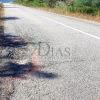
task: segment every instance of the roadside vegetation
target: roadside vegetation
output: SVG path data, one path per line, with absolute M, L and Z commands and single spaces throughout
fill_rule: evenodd
M 3 28 L 4 21 L 3 20 L 4 14 L 3 3 L 0 2 L 0 53 L 2 49 L 2 40 Z
M 87 20 L 88 18 L 96 20 L 96 18 L 99 23 L 100 17 L 100 0 L 15 0 L 15 3 L 21 4 L 27 6 L 31 6 L 38 7 L 45 10 L 45 9 L 51 11 L 52 11 L 56 13 L 60 13 L 65 15 L 69 15 L 69 14 L 73 16 L 79 17 L 81 13 L 81 16 L 84 17 L 84 15 Z
M 0 32 L 1 34 L 1 30 L 3 29 L 3 19 L 4 15 L 3 8 L 3 3 L 0 2 Z

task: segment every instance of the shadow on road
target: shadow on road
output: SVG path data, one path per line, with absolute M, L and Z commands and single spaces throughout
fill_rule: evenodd
M 18 20 L 20 18 L 16 17 L 6 17 L 2 18 L 6 21 L 9 20 Z
M 21 64 L 12 63 L 8 63 L 7 65 L 2 67 L 0 70 L 0 77 L 7 77 L 18 78 L 22 78 L 23 79 L 28 78 L 23 76 L 26 74 L 30 74 L 32 71 L 32 75 L 40 78 L 47 78 L 52 79 L 57 77 L 57 75 L 53 73 L 49 73 L 41 71 L 37 71 L 35 72 L 34 70 L 36 66 L 32 66 L 34 65 L 31 63 L 20 65 Z
M 33 75 L 40 78 L 50 78 L 48 79 L 56 78 L 57 76 L 57 75 L 53 73 L 49 73 L 37 70 L 37 71 L 35 70 L 37 66 L 36 67 L 33 63 L 29 62 L 26 62 L 22 64 L 21 64 L 17 62 L 16 61 L 16 60 L 15 56 L 19 56 L 17 57 L 17 61 L 21 58 L 20 57 L 25 56 L 24 59 L 25 59 L 29 57 L 25 54 L 27 54 L 27 50 L 24 50 L 28 48 L 28 46 L 27 48 L 28 42 L 25 41 L 25 40 L 18 36 L 16 36 L 5 34 L 7 35 L 3 35 L 1 36 L 3 39 L 2 46 L 4 51 L 5 49 L 8 53 L 5 54 L 5 52 L 2 54 L 0 59 L 2 62 L 0 69 L 0 77 L 12 77 L 14 78 L 22 76 L 24 74 L 31 74 L 29 73 L 33 72 Z M 23 59 L 22 57 L 21 60 L 23 60 Z M 34 46 L 33 44 L 32 46 Z M 40 65 L 39 67 L 41 67 Z M 20 53 L 21 52 L 23 53 Z M 15 62 L 12 62 L 13 61 Z
M 3 66 L 0 70 L 0 77 L 11 77 L 15 78 L 16 77 L 20 77 L 20 75 L 30 73 L 31 71 L 32 69 L 33 71 L 34 65 L 33 67 L 31 63 L 27 64 L 19 65 L 21 64 L 13 63 L 9 62 L 6 66 Z
M 28 43 L 23 40 L 25 39 L 22 39 L 22 38 L 18 36 L 8 35 L 4 35 L 0 36 L 3 38 L 2 46 L 5 47 L 16 47 L 14 48 L 26 46 Z
M 1 37 L 3 41 L 2 41 L 1 45 L 3 49 L 1 53 L 0 54 L 0 100 L 10 100 L 10 98 L 13 94 L 15 91 L 15 87 L 14 83 L 19 82 L 15 80 L 17 79 L 18 80 L 24 79 L 28 79 L 27 75 L 29 75 L 33 77 L 44 78 L 45 78 L 51 79 L 59 77 L 56 75 L 58 74 L 53 73 L 45 72 L 38 70 L 36 70 L 37 66 L 36 66 L 31 62 L 21 63 L 21 64 L 17 62 L 16 63 L 16 58 L 13 56 L 18 56 L 17 59 L 18 60 L 24 60 L 19 58 L 22 56 L 23 56 L 22 54 L 26 55 L 27 54 L 27 50 L 24 50 L 29 46 L 27 45 L 31 45 L 19 36 L 10 35 L 6 34 L 2 35 L 0 35 L 0 39 Z M 17 53 L 17 54 L 14 53 L 18 52 Z M 40 66 L 39 66 L 40 68 L 42 67 Z M 28 56 L 25 58 L 26 59 Z M 25 49 L 22 49 L 23 48 Z M 20 53 L 21 52 L 23 53 Z M 20 57 L 19 56 L 20 54 Z
M 49 73 L 41 71 L 39 71 L 35 73 L 36 76 L 40 78 L 49 78 L 50 79 L 57 78 L 57 75 L 53 73 Z

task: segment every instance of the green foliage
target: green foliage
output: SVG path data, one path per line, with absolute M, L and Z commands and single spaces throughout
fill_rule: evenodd
M 75 0 L 74 5 L 77 6 L 89 6 L 94 7 L 92 6 L 99 7 L 100 7 L 100 0 Z
M 19 3 L 19 4 L 23 3 L 23 0 L 16 0 L 13 2 Z
M 20 4 L 23 4 L 28 6 L 32 6 L 47 7 L 51 7 L 51 8 L 55 7 L 61 9 L 62 9 L 63 12 L 69 11 L 70 12 L 78 12 L 86 14 L 90 14 L 94 16 L 99 15 L 100 15 L 100 0 L 16 0 L 14 1 Z M 66 2 L 70 2 L 68 3 L 66 5 Z
M 91 6 L 91 4 L 92 0 L 75 0 L 74 5 L 75 6 Z
M 100 15 L 100 9 L 99 9 L 96 7 L 83 6 L 78 7 L 74 6 L 69 6 L 68 9 L 70 12 L 78 12 L 86 14 L 91 14 L 93 16 Z
M 100 0 L 93 0 L 92 2 L 92 6 L 96 7 L 100 7 Z
M 15 0 L 15 2 L 21 4 L 19 3 L 29 6 L 39 6 L 44 7 L 45 5 L 43 1 L 44 0 Z
M 73 12 L 78 12 L 88 14 L 94 15 L 92 16 L 100 15 L 100 0 L 75 0 L 75 1 L 71 3 L 68 7 L 68 11 Z
M 58 0 L 47 0 L 45 1 L 47 6 L 50 7 L 54 7 L 56 3 Z
M 55 6 L 57 9 L 57 7 L 62 9 L 66 9 L 67 8 L 67 4 L 66 6 L 65 2 L 61 1 L 57 1 Z

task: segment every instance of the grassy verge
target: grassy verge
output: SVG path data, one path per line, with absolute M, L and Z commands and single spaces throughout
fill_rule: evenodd
M 4 21 L 3 19 L 4 17 L 4 10 L 3 5 L 4 4 L 0 3 L 0 53 L 2 49 L 2 39 L 3 41 L 2 36 L 4 32 L 4 28 L 3 30 Z
M 4 16 L 4 10 L 3 5 L 4 4 L 0 3 L 0 34 L 1 34 L 3 30 L 3 26 L 4 22 L 3 20 Z
M 22 2 L 18 3 L 17 1 L 17 4 L 19 4 L 30 7 L 35 7 L 35 8 L 51 12 L 60 14 L 68 16 L 70 16 L 78 18 L 92 21 L 97 22 L 99 22 L 100 24 L 100 8 L 97 8 L 95 7 L 96 8 L 85 6 L 78 7 L 80 6 L 77 7 L 72 5 L 67 6 L 66 4 L 62 3 L 58 4 L 54 7 L 49 7 L 45 5 L 47 4 L 43 3 L 31 2 L 33 1 L 29 2 Z
M 100 23 L 100 16 L 99 15 L 97 16 L 93 16 L 89 14 L 79 13 L 81 12 L 76 12 L 72 13 L 74 12 L 69 12 L 59 8 L 48 8 L 38 7 L 34 7 L 38 9 L 47 11 L 55 13 L 64 15 L 74 17 L 81 19 L 87 20 Z

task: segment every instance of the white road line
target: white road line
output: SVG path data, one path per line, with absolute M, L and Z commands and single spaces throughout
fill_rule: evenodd
M 98 37 L 94 35 L 88 33 L 77 29 L 67 25 L 59 22 L 51 19 L 38 14 L 34 13 L 32 13 L 43 18 L 51 21 L 63 26 L 71 29 L 82 33 L 83 34 L 87 35 L 96 39 L 99 39 L 100 41 L 100 37 Z

